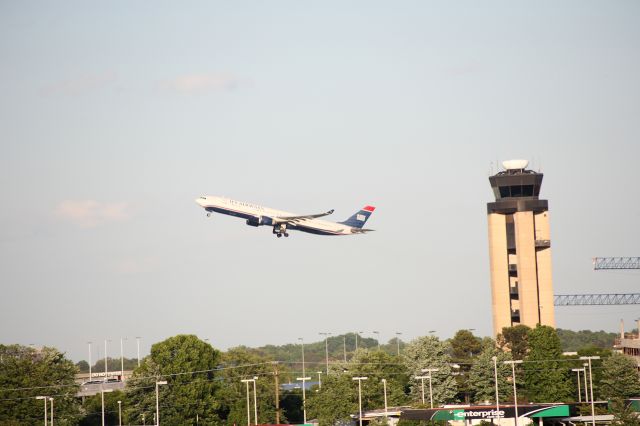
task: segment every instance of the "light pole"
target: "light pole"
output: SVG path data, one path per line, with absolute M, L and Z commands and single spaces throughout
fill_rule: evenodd
M 303 404 L 303 423 L 305 424 L 307 423 L 306 414 L 306 388 L 305 383 L 307 380 L 311 380 L 311 378 L 309 377 L 300 377 L 295 380 L 302 381 Z
M 424 379 L 428 378 L 426 377 L 428 376 L 415 376 L 415 379 L 417 379 L 421 380 L 421 398 L 423 406 L 425 404 L 424 391 Z
M 104 365 L 105 376 L 104 381 L 106 381 L 108 376 L 108 366 L 107 347 L 107 343 L 112 341 L 105 339 L 104 342 L 104 361 L 105 367 Z
M 402 335 L 402 333 L 400 332 L 396 332 L 397 340 L 397 355 L 400 356 L 400 335 Z
M 590 397 L 591 404 L 592 420 L 592 425 L 595 426 L 595 413 L 594 402 L 593 391 L 592 372 L 591 361 L 600 359 L 600 357 L 598 356 L 585 356 L 578 358 L 581 360 L 588 360 L 589 375 Z
M 347 362 L 346 347 L 346 335 L 347 334 L 343 335 L 343 348 L 344 360 L 345 364 Z
M 49 400 L 51 404 L 50 409 L 51 416 L 50 421 L 50 426 L 53 426 L 54 424 L 54 405 L 53 407 L 54 402 L 54 398 L 52 396 Z
M 510 364 L 512 368 L 513 389 L 514 393 L 514 398 L 515 420 L 515 426 L 518 426 L 518 407 L 517 400 L 516 383 L 515 368 L 515 364 L 520 364 L 524 361 L 520 360 L 512 360 L 510 361 L 503 361 L 504 364 Z
M 121 426 L 122 426 L 122 418 L 121 405 L 122 401 L 120 400 L 117 401 L 118 405 L 119 422 L 118 425 Z
M 92 342 L 90 341 L 88 342 L 87 342 L 89 350 L 89 381 L 92 381 L 92 361 L 91 350 Z
M 356 332 L 355 333 L 355 349 L 357 352 L 358 348 L 358 338 L 360 333 L 363 333 L 363 331 L 358 331 Z
M 326 373 L 328 376 L 329 372 L 328 351 L 328 336 L 332 334 L 328 332 L 321 332 L 318 334 L 326 336 L 325 337 L 325 344 L 326 364 Z
M 302 337 L 301 337 L 297 339 L 301 342 L 302 354 L 302 372 L 303 378 L 305 375 L 305 363 L 304 342 Z
M 121 381 L 124 381 L 124 374 L 123 349 L 123 340 L 127 340 L 127 338 L 122 338 L 122 336 L 120 340 L 121 358 Z
M 583 368 L 575 368 L 571 370 L 577 373 L 577 377 L 578 393 L 579 401 L 577 402 L 582 402 L 581 393 L 581 387 L 580 372 L 585 372 L 585 369 Z
M 497 357 L 493 355 L 492 359 L 494 364 L 494 375 L 495 385 L 496 405 L 496 409 L 498 421 L 498 425 L 500 425 L 500 418 L 499 397 L 498 384 L 497 363 Z
M 47 399 L 50 397 L 46 396 L 36 396 L 36 399 L 39 400 L 44 400 L 44 425 L 47 426 L 48 422 L 47 418 L 48 418 Z
M 588 385 L 587 380 L 586 369 L 588 365 L 587 363 L 583 363 L 583 367 L 584 375 L 583 373 L 584 383 L 585 401 L 585 402 L 589 402 L 588 393 Z
M 322 372 L 320 371 L 317 372 L 318 376 L 319 389 L 321 389 L 322 384 L 321 380 L 321 376 Z
M 433 402 L 432 383 L 432 373 L 440 370 L 436 368 L 427 368 L 429 369 L 424 369 L 420 370 L 424 373 L 427 372 L 429 373 L 428 377 L 429 381 L 429 385 L 430 403 L 431 408 L 433 409 Z
M 254 381 L 253 379 L 243 379 L 240 381 L 246 384 L 246 390 L 247 410 L 247 424 L 248 426 L 251 424 L 250 421 L 250 408 L 249 389 L 249 382 Z
M 371 332 L 377 336 L 376 338 L 378 345 L 378 352 L 380 349 L 379 332 L 380 331 L 373 331 Z
M 104 393 L 108 393 L 113 392 L 113 389 L 104 389 L 102 384 L 101 386 L 101 391 L 100 389 L 101 395 L 101 403 L 102 407 L 101 416 L 101 422 L 102 426 L 105 426 L 105 408 L 104 397 Z
M 155 422 L 156 426 L 159 426 L 160 424 L 159 402 L 159 386 L 162 385 L 167 385 L 167 381 L 156 381 L 155 383 L 156 399 L 156 409 Z
M 383 384 L 384 400 L 385 419 L 386 417 L 388 420 L 388 416 L 387 397 L 387 389 L 386 385 L 387 383 L 386 379 L 383 378 L 382 381 Z
M 140 341 L 141 337 L 139 336 L 136 337 L 137 347 L 137 354 L 138 368 L 140 365 Z
M 257 376 L 254 376 L 253 381 L 254 404 L 254 419 L 255 425 L 258 425 L 258 420 L 257 401 L 256 382 L 258 378 Z
M 367 377 L 355 377 L 351 379 L 353 380 L 357 380 L 358 382 L 358 386 L 359 406 L 359 425 L 362 426 L 362 407 L 361 388 L 361 384 L 362 380 L 366 380 L 369 378 Z

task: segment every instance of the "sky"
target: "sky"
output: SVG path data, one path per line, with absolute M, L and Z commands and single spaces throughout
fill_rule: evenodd
M 355 1 L 31 2 L 0 2 L 0 286 L 0 342 L 55 346 L 75 360 L 87 359 L 87 341 L 94 342 L 94 358 L 109 338 L 109 355 L 119 355 L 119 339 L 126 336 L 125 356 L 135 357 L 135 336 L 141 337 L 143 355 L 151 344 L 180 333 L 196 334 L 218 348 L 320 341 L 319 332 L 344 333 L 358 331 L 386 342 L 400 332 L 404 342 L 435 331 L 443 339 L 466 327 L 482 337 L 492 333 L 486 206 L 494 198 L 487 179 L 504 159 L 524 158 L 545 175 L 540 197 L 549 200 L 555 294 L 638 292 L 640 271 L 592 271 L 593 256 L 640 256 L 640 173 L 637 163 L 640 152 L 640 3 L 633 1 L 454 1 Z M 209 219 L 193 200 L 200 195 L 222 195 L 304 215 L 335 209 L 334 220 L 344 220 L 367 203 L 377 207 L 367 225 L 377 232 L 351 237 L 323 237 L 294 232 L 289 239 L 275 239 L 269 228 L 249 228 L 241 220 L 216 214 Z M 556 307 L 558 328 L 618 331 L 621 318 L 630 330 L 640 315 L 638 306 Z

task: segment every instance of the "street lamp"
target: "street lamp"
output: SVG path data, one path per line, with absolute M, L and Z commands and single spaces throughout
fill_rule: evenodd
M 162 385 L 167 385 L 167 381 L 156 381 L 155 383 L 156 397 L 156 411 L 155 422 L 156 426 L 159 426 L 160 424 L 159 402 L 159 386 Z
M 318 334 L 325 336 L 325 344 L 326 364 L 326 373 L 328 376 L 329 372 L 328 353 L 328 336 L 332 334 L 328 332 L 321 332 Z
M 54 405 L 53 407 L 54 402 L 54 398 L 52 397 L 48 399 L 51 404 L 50 407 L 51 420 L 50 418 L 50 426 L 53 426 L 54 424 Z
M 47 401 L 49 397 L 47 396 L 36 396 L 36 399 L 39 400 L 44 400 L 44 425 L 47 426 L 48 422 L 47 417 L 48 416 Z
M 425 404 L 424 391 L 424 379 L 429 378 L 426 376 L 415 376 L 415 379 L 417 379 L 421 380 L 421 398 L 423 406 Z
M 118 405 L 119 421 L 119 426 L 122 426 L 122 418 L 121 405 L 122 401 L 120 400 L 117 401 Z
M 585 401 L 585 402 L 589 402 L 588 393 L 588 386 L 586 373 L 586 369 L 588 365 L 587 363 L 583 363 L 583 367 L 584 375 L 583 373 L 584 383 Z
M 581 387 L 580 372 L 585 372 L 586 374 L 585 368 L 575 368 L 570 371 L 572 371 L 577 373 L 577 377 L 578 393 L 579 401 L 577 402 L 582 402 L 581 393 Z
M 258 422 L 257 400 L 256 383 L 256 382 L 258 378 L 257 376 L 254 376 L 253 381 L 254 404 L 254 421 L 256 426 L 258 423 Z
M 123 349 L 123 340 L 127 340 L 126 336 L 125 338 L 120 337 L 122 338 L 120 340 L 121 358 L 121 381 L 124 381 L 124 374 Z
M 105 426 L 105 408 L 104 397 L 104 393 L 108 393 L 113 392 L 113 389 L 104 389 L 102 384 L 100 389 L 101 395 L 101 403 L 102 407 L 101 418 L 102 423 L 101 421 L 102 426 Z
M 590 397 L 591 403 L 592 421 L 592 425 L 595 426 L 595 413 L 594 402 L 593 391 L 592 372 L 591 361 L 600 359 L 600 357 L 598 356 L 585 356 L 578 358 L 581 360 L 588 360 L 589 375 Z
M 305 383 L 307 380 L 311 380 L 311 377 L 300 377 L 295 380 L 302 381 L 303 402 L 303 423 L 305 424 L 307 423 L 306 414 L 306 388 Z
M 355 333 L 355 349 L 357 352 L 358 348 L 358 338 L 360 333 L 363 333 L 363 331 L 358 331 L 356 332 Z
M 495 385 L 496 405 L 496 409 L 498 421 L 498 425 L 500 425 L 500 419 L 499 398 L 498 385 L 497 364 L 497 357 L 493 355 L 492 359 L 494 364 L 494 375 Z
M 255 383 L 255 379 L 243 379 L 240 381 L 246 384 L 246 389 L 247 409 L 247 424 L 248 426 L 251 424 L 250 419 L 250 408 L 249 389 L 249 385 L 250 381 Z
M 318 376 L 319 389 L 321 389 L 322 382 L 321 381 L 321 376 L 322 372 L 320 371 L 317 372 Z
M 104 368 L 105 372 L 105 376 L 104 381 L 106 381 L 108 376 L 108 366 L 107 347 L 107 343 L 112 341 L 110 340 L 105 339 L 104 342 L 104 350 L 105 348 L 104 355 L 104 361 L 105 365 Z
M 504 364 L 510 364 L 512 368 L 513 388 L 514 394 L 514 398 L 515 420 L 515 426 L 518 426 L 518 407 L 517 400 L 516 383 L 515 368 L 515 364 L 520 364 L 524 361 L 520 360 L 512 360 L 510 361 L 503 361 Z
M 357 380 L 358 382 L 358 386 L 359 406 L 359 425 L 362 426 L 362 407 L 361 388 L 361 384 L 362 380 L 366 380 L 369 378 L 367 377 L 355 377 L 351 379 L 353 380 Z
M 302 366 L 303 378 L 305 375 L 305 366 L 304 341 L 302 337 L 301 337 L 297 339 L 301 342 L 302 354 Z
M 141 337 L 139 336 L 136 337 L 137 347 L 137 354 L 138 368 L 140 365 L 140 341 Z
M 402 333 L 400 332 L 396 332 L 397 340 L 397 355 L 400 356 L 400 335 L 402 335 Z
M 371 332 L 377 336 L 376 338 L 378 345 L 378 350 L 380 350 L 380 346 L 379 335 L 380 334 L 379 331 L 373 331 Z
M 343 335 L 343 353 L 344 361 L 346 364 L 347 360 L 346 343 L 346 335 L 347 334 Z
M 92 379 L 92 362 L 91 349 L 92 343 L 93 342 L 89 341 L 86 343 L 88 344 L 89 352 L 89 381 L 93 380 Z
M 429 368 L 431 369 L 424 369 L 420 370 L 424 373 L 427 372 L 430 374 L 428 376 L 429 382 L 430 405 L 433 410 L 433 403 L 432 384 L 432 373 L 435 372 L 439 371 L 439 369 Z
M 387 381 L 383 377 L 382 381 L 383 385 L 384 399 L 384 406 L 385 418 L 389 419 L 388 418 L 388 414 L 387 399 L 387 385 L 386 387 Z

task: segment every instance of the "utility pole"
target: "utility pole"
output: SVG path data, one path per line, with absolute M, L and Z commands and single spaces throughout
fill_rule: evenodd
M 273 361 L 274 366 L 275 370 L 274 372 L 275 384 L 275 398 L 276 418 L 276 424 L 280 424 L 280 412 L 279 389 L 279 380 L 278 361 Z

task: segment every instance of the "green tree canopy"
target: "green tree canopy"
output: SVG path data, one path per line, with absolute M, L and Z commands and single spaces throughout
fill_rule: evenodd
M 256 394 L 258 409 L 258 420 L 259 424 L 274 423 L 276 419 L 275 402 L 275 375 L 276 366 L 274 362 L 251 351 L 244 347 L 237 347 L 229 350 L 222 355 L 221 375 L 222 387 L 217 395 L 221 405 L 220 410 L 220 417 L 230 424 L 245 425 L 247 421 L 247 384 L 241 381 L 245 379 L 256 379 Z M 253 383 L 249 383 L 250 409 L 251 422 L 254 423 L 254 402 Z M 280 423 L 284 423 L 286 419 L 285 413 L 281 411 Z M 282 366 L 278 366 L 279 371 Z
M 450 353 L 450 348 L 448 343 L 440 341 L 436 336 L 422 336 L 408 343 L 401 355 L 401 360 L 410 376 L 410 393 L 413 401 L 421 402 L 422 398 L 422 380 L 415 378 L 429 374 L 422 371 L 425 369 L 438 369 L 438 371 L 431 374 L 432 382 L 434 406 L 453 401 L 457 392 L 456 382 L 452 373 Z M 425 403 L 428 404 L 429 398 L 428 389 L 425 383 Z
M 20 345 L 0 345 L 0 405 L 0 424 L 16 422 L 18 424 L 40 424 L 44 416 L 44 401 L 36 400 L 36 396 L 46 396 L 54 398 L 54 412 L 57 425 L 73 425 L 77 424 L 79 412 L 75 396 L 79 387 L 74 382 L 76 370 L 74 364 L 55 348 L 45 347 L 37 349 Z
M 637 366 L 634 360 L 624 355 L 615 352 L 613 355 L 607 358 L 602 361 L 602 370 L 599 389 L 599 396 L 609 400 L 614 399 L 624 399 L 640 396 L 640 374 L 638 373 Z
M 528 334 L 529 351 L 524 363 L 524 386 L 525 394 L 530 401 L 537 402 L 559 402 L 568 400 L 572 393 L 572 388 L 568 365 L 562 362 L 562 352 L 560 341 L 554 328 L 547 326 L 538 325 L 535 329 L 531 329 Z
M 188 424 L 195 423 L 196 415 L 209 422 L 219 422 L 220 401 L 215 397 L 220 388 L 221 383 L 217 369 L 220 362 L 220 352 L 207 343 L 192 335 L 176 335 L 152 346 L 150 354 L 139 367 L 134 370 L 133 376 L 126 384 L 127 397 L 132 402 L 126 410 L 128 421 L 139 422 L 143 414 L 147 420 L 152 419 L 155 412 L 155 381 L 168 381 L 167 385 L 159 386 L 160 412 L 161 422 L 167 424 Z
M 523 324 L 512 327 L 505 327 L 502 329 L 502 333 L 498 334 L 496 341 L 498 345 L 502 350 L 511 352 L 513 360 L 523 360 L 527 354 L 529 346 L 528 341 L 530 328 Z
M 407 402 L 405 391 L 407 385 L 408 377 L 403 366 L 397 363 L 397 357 L 376 349 L 358 349 L 350 361 L 333 365 L 328 376 L 323 377 L 322 388 L 307 394 L 308 418 L 318 418 L 321 424 L 332 424 L 343 421 L 348 421 L 351 415 L 358 413 L 358 382 L 353 380 L 354 377 L 368 377 L 362 383 L 362 404 L 363 410 L 384 408 L 384 386 L 382 379 L 386 380 L 388 406 L 401 405 Z
M 504 361 L 511 360 L 511 354 L 498 349 L 493 341 L 483 341 L 483 351 L 478 355 L 469 372 L 469 376 L 470 388 L 474 397 L 474 401 L 481 403 L 487 401 L 495 402 L 495 370 L 493 357 L 496 357 L 496 362 L 498 377 L 498 386 L 499 400 L 506 401 L 513 397 L 512 386 L 508 379 L 511 375 L 511 369 L 509 365 L 505 365 Z

